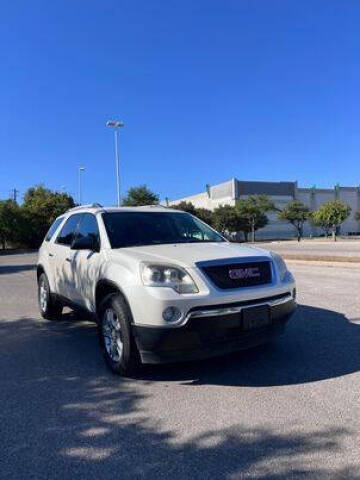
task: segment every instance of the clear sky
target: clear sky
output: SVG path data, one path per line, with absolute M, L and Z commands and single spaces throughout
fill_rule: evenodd
M 104 126 L 108 118 L 122 119 L 126 124 L 120 135 L 122 190 L 144 183 L 163 197 L 175 198 L 204 190 L 205 183 L 215 184 L 233 177 L 245 180 L 297 180 L 301 186 L 360 185 L 360 27 L 360 2 L 325 0 L 110 0 L 106 1 L 12 0 L 0 4 L 0 198 L 4 198 L 14 186 L 23 194 L 27 187 L 38 183 L 77 194 L 77 166 L 87 167 L 83 179 L 83 201 L 113 204 L 116 200 L 114 148 L 112 132 Z

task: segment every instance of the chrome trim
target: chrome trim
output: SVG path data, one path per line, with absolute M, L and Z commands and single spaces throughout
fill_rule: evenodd
M 231 307 L 225 307 L 217 309 L 199 310 L 188 313 L 183 323 L 184 324 L 191 318 L 211 317 L 218 316 L 233 314 L 241 312 L 245 308 L 249 308 L 261 306 L 266 306 L 272 307 L 286 303 L 293 299 L 292 295 L 289 293 L 287 296 L 279 299 L 256 303 L 249 305 L 242 305 Z
M 201 261 L 194 263 L 198 268 L 216 266 L 226 266 L 230 264 L 252 263 L 263 262 L 267 261 L 270 262 L 273 260 L 271 256 L 261 255 L 255 255 L 253 256 L 233 257 L 221 258 L 213 260 Z
M 286 303 L 292 300 L 296 302 L 295 297 L 294 299 L 291 292 L 287 292 L 287 295 L 279 299 L 271 300 L 266 301 L 266 299 L 261 302 L 244 305 L 240 305 L 231 307 L 224 307 L 215 309 L 211 309 L 197 310 L 189 313 L 177 321 L 173 323 L 169 322 L 168 324 L 154 324 L 132 323 L 133 326 L 138 327 L 165 329 L 174 329 L 184 327 L 191 318 L 213 317 L 232 314 L 239 313 L 242 309 L 254 307 L 267 305 L 270 307 L 272 307 Z M 243 300 L 246 302 L 249 300 Z

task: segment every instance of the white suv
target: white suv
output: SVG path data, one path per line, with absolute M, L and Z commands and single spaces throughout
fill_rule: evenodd
M 231 243 L 210 227 L 188 213 L 160 207 L 104 208 L 99 205 L 75 207 L 54 221 L 40 249 L 37 270 L 39 307 L 42 317 L 50 319 L 60 317 L 63 306 L 84 309 L 92 313 L 98 324 L 101 345 L 107 364 L 118 374 L 132 374 L 140 363 L 155 363 L 191 360 L 225 353 L 261 344 L 281 332 L 296 307 L 296 291 L 294 279 L 279 255 L 257 248 Z

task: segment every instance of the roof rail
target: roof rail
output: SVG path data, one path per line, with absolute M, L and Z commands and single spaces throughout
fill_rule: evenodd
M 148 205 L 138 206 L 134 208 L 164 208 L 166 209 L 171 207 L 164 206 L 166 205 L 158 204 L 151 204 L 153 205 Z
M 67 212 L 70 212 L 88 208 L 102 208 L 103 206 L 99 203 L 94 203 L 90 204 L 80 205 L 74 207 L 67 210 Z

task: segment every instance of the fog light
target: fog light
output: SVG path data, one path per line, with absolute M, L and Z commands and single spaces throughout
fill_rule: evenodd
M 174 322 L 178 321 L 181 317 L 181 312 L 177 307 L 171 306 L 165 309 L 162 314 L 163 318 L 166 322 Z

